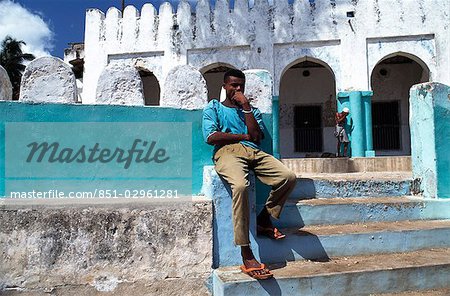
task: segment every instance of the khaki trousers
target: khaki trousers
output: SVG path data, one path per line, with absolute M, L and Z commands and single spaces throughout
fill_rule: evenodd
M 234 243 L 239 246 L 246 246 L 250 244 L 249 235 L 249 213 L 248 188 L 249 184 L 248 177 L 249 170 L 253 170 L 256 175 L 263 183 L 273 187 L 265 204 L 267 210 L 271 216 L 278 219 L 281 213 L 282 208 L 289 195 L 295 187 L 296 179 L 295 174 L 283 165 L 281 161 L 262 151 L 244 145 L 239 143 L 223 146 L 217 151 L 214 156 L 215 169 L 219 175 L 229 183 L 232 193 L 232 214 L 234 230 Z

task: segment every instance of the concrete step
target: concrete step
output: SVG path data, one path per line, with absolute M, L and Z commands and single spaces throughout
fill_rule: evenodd
M 311 173 L 309 174 L 326 173 L 341 173 L 364 172 L 397 172 L 402 171 L 411 172 L 412 168 L 411 160 L 411 156 L 394 156 L 392 157 L 375 157 L 353 158 L 302 158 L 282 159 L 282 162 L 293 171 L 298 174 Z
M 413 192 L 415 187 L 412 177 L 412 173 L 408 172 L 387 172 L 385 173 L 360 173 L 330 174 L 306 174 L 298 175 L 296 186 L 290 196 L 291 199 L 325 198 L 344 197 L 363 197 L 370 196 L 374 197 L 395 196 L 400 196 L 409 195 Z
M 365 222 L 397 221 L 410 220 L 421 220 L 450 219 L 450 201 L 442 200 L 432 200 L 409 196 L 396 197 L 332 198 L 325 198 L 301 200 L 287 200 L 281 216 L 279 220 L 275 221 L 275 225 L 280 228 L 291 227 L 302 227 L 306 225 L 331 224 L 343 224 Z M 262 207 L 261 205 L 257 213 Z
M 450 294 L 450 287 L 448 288 L 438 289 L 434 289 L 419 291 L 409 291 L 393 293 L 372 294 L 369 295 L 372 296 L 449 296 Z
M 280 230 L 287 235 L 285 239 L 276 241 L 263 236 L 257 236 L 257 246 L 255 252 L 263 262 L 272 263 L 288 261 L 325 259 L 331 257 L 363 255 L 412 251 L 429 248 L 439 248 L 450 247 L 450 220 L 430 220 L 426 221 L 416 220 L 414 221 L 376 222 L 336 225 L 314 225 L 301 228 L 285 228 Z
M 297 174 L 312 173 L 349 173 L 349 158 L 293 158 L 291 159 L 281 159 L 282 162 L 290 169 Z
M 417 291 L 435 289 L 450 289 L 450 248 L 430 249 L 404 253 L 385 254 L 366 256 L 344 257 L 334 258 L 327 262 L 316 262 L 308 261 L 290 262 L 283 264 L 268 265 L 274 274 L 273 280 L 257 281 L 242 273 L 237 266 L 221 268 L 214 271 L 213 279 L 214 295 L 252 296 L 271 295 L 285 295 L 320 296 L 324 295 L 343 296 L 366 295 L 377 293 L 395 293 L 403 291 Z

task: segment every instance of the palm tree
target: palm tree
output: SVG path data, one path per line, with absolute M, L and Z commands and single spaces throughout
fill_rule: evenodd
M 27 44 L 23 41 L 19 41 L 7 35 L 2 42 L 0 48 L 0 64 L 7 72 L 11 81 L 13 88 L 13 100 L 18 100 L 20 91 L 20 85 L 22 74 L 25 69 L 24 61 L 30 61 L 34 59 L 34 55 L 22 52 L 21 46 Z

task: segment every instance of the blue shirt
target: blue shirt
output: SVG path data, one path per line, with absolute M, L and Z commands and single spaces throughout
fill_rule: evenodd
M 236 134 L 247 134 L 247 127 L 245 123 L 245 116 L 241 109 L 234 108 L 225 106 L 217 100 L 213 98 L 203 110 L 202 127 L 204 140 L 207 142 L 208 137 L 215 132 L 220 132 Z M 260 111 L 256 108 L 252 108 L 253 114 L 262 132 L 264 131 L 264 127 Z M 257 149 L 261 149 L 257 144 L 250 141 L 241 141 L 239 142 L 245 145 Z M 214 153 L 222 146 L 216 145 L 215 144 Z

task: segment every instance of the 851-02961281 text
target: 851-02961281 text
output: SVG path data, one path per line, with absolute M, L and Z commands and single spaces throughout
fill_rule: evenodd
M 38 191 L 34 190 L 25 192 L 19 191 L 10 192 L 10 198 L 44 198 L 48 199 L 55 198 L 153 198 L 157 199 L 172 198 L 179 198 L 178 194 L 178 190 L 168 189 L 154 189 L 150 190 L 136 189 L 117 190 L 113 189 L 96 189 L 92 191 L 65 191 L 58 190 Z
M 116 198 L 120 197 L 129 198 L 178 198 L 178 190 L 163 190 L 165 189 L 157 190 L 158 189 L 152 190 L 127 190 L 129 189 L 121 191 L 115 190 L 98 190 L 98 198 Z

